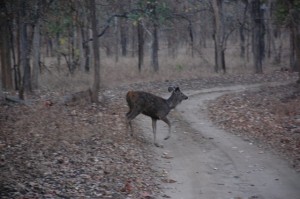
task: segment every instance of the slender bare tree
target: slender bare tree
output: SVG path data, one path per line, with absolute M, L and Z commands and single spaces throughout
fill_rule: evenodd
M 3 1 L 1 1 L 0 6 L 1 7 L 0 14 L 0 27 L 1 25 L 0 32 L 0 64 L 1 68 L 0 69 L 0 73 L 2 81 L 3 88 L 9 90 L 13 89 L 12 71 L 11 60 L 10 45 L 9 34 L 9 25 L 6 14 L 5 13 L 5 6 Z
M 222 69 L 224 73 L 226 72 L 224 52 L 225 51 L 224 47 L 224 43 L 225 39 L 224 30 L 223 15 L 222 8 L 223 0 L 213 0 L 212 4 L 214 16 L 214 20 L 215 30 L 213 38 L 214 38 L 215 42 L 215 72 L 218 72 L 222 67 Z
M 96 9 L 96 5 L 95 0 L 90 0 L 89 2 L 90 10 L 91 28 L 92 26 L 93 43 L 94 63 L 94 77 L 92 89 L 92 94 L 91 98 L 92 102 L 97 103 L 99 102 L 99 97 L 98 99 L 100 87 L 100 55 L 98 38 L 97 25 Z
M 264 58 L 265 45 L 264 40 L 265 31 L 264 16 L 264 10 L 261 6 L 261 1 L 259 0 L 251 0 L 250 7 L 251 5 L 251 14 L 253 26 L 252 48 L 252 49 L 254 60 L 254 67 L 255 73 L 263 73 L 262 62 Z

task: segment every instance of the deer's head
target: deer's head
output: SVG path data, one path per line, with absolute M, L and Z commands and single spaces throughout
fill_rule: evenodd
M 181 92 L 179 87 L 172 86 L 168 88 L 168 91 L 173 93 L 172 94 L 171 96 L 168 100 L 170 105 L 170 107 L 175 108 L 175 106 L 182 102 L 183 100 L 187 100 L 189 98 L 186 95 Z

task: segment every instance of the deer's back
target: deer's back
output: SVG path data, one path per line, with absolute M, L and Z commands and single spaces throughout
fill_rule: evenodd
M 156 119 L 159 119 L 166 116 L 169 112 L 170 110 L 166 100 L 158 96 L 154 95 L 153 94 L 141 91 L 129 91 L 126 96 L 126 99 L 130 110 L 135 110 L 140 112 L 146 115 Z

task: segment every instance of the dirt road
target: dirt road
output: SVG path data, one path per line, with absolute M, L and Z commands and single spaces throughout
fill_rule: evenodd
M 163 122 L 158 122 L 157 135 L 158 140 L 165 148 L 155 148 L 158 158 L 157 165 L 159 170 L 167 176 L 171 183 L 162 183 L 164 193 L 160 198 L 187 199 L 226 199 L 237 198 L 246 199 L 250 198 L 267 199 L 300 199 L 300 174 L 291 169 L 285 161 L 269 152 L 263 150 L 249 141 L 236 136 L 219 129 L 208 120 L 205 102 L 208 100 L 212 100 L 225 93 L 242 91 L 246 88 L 242 86 L 234 86 L 230 87 L 218 88 L 196 91 L 184 92 L 189 96 L 189 100 L 185 101 L 172 111 L 169 117 L 173 125 L 173 133 L 171 139 L 164 141 L 163 139 L 167 132 L 167 128 Z M 152 140 L 151 119 L 143 116 L 138 116 L 138 122 L 142 127 L 145 134 Z M 247 89 L 254 88 L 258 85 L 247 86 Z

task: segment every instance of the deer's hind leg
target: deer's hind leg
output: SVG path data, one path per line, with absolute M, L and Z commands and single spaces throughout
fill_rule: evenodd
M 127 113 L 126 114 L 126 129 L 128 133 L 128 125 L 130 128 L 130 135 L 133 136 L 133 130 L 131 120 L 129 118 L 130 113 L 131 115 L 131 110 Z
M 132 109 L 127 113 L 126 114 L 126 127 L 128 132 L 128 126 L 130 126 L 131 133 L 130 134 L 132 137 L 133 135 L 133 129 L 131 121 L 138 115 L 141 113 L 137 111 L 135 111 Z

